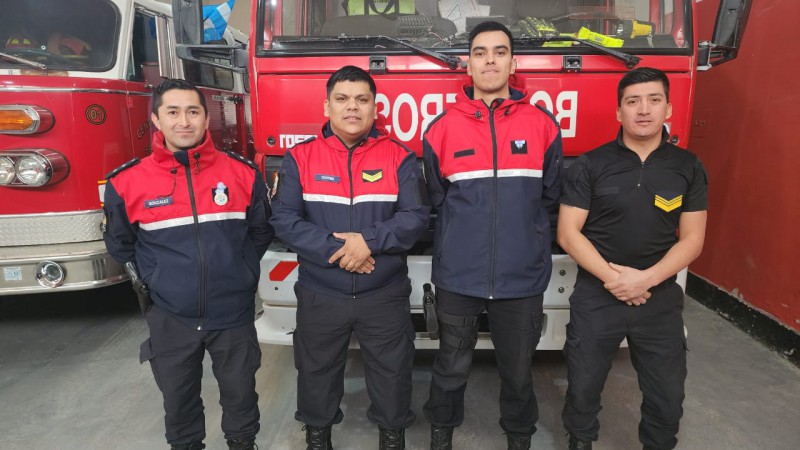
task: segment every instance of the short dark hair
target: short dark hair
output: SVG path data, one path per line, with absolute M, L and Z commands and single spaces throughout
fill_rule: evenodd
M 628 72 L 623 76 L 618 85 L 618 106 L 621 106 L 623 91 L 629 86 L 635 84 L 657 81 L 662 83 L 664 89 L 667 102 L 669 102 L 669 93 L 670 89 L 669 85 L 669 81 L 665 73 L 658 69 L 647 67 L 641 67 Z
M 152 102 L 152 112 L 158 117 L 158 109 L 162 104 L 162 97 L 167 91 L 175 89 L 182 90 L 188 90 L 195 91 L 198 95 L 201 104 L 206 115 L 208 115 L 208 110 L 205 98 L 201 91 L 193 84 L 187 81 L 179 79 L 167 79 L 153 89 Z
M 336 84 L 343 81 L 358 82 L 367 82 L 370 90 L 374 98 L 377 93 L 376 85 L 370 74 L 364 70 L 355 66 L 349 65 L 341 68 L 332 74 L 329 78 L 326 84 L 327 94 L 329 98 Z
M 497 31 L 501 31 L 505 33 L 509 40 L 511 56 L 514 54 L 514 43 L 512 34 L 506 26 L 496 21 L 486 21 L 478 24 L 470 31 L 468 40 L 470 53 L 471 52 L 474 39 L 479 34 L 486 32 Z

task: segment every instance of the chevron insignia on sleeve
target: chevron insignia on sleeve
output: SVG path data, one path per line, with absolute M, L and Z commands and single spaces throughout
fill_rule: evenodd
M 671 212 L 682 205 L 682 200 L 683 196 L 679 195 L 671 199 L 667 199 L 658 195 L 655 195 L 655 206 L 667 212 Z
M 381 169 L 376 170 L 362 170 L 362 179 L 367 182 L 373 183 L 378 181 L 382 178 L 383 174 Z

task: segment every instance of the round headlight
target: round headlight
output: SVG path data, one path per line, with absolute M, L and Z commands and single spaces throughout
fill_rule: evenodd
M 8 185 L 12 183 L 16 177 L 16 173 L 13 162 L 10 158 L 4 157 L 0 157 L 0 185 Z
M 64 282 L 65 276 L 65 269 L 57 263 L 50 261 L 45 261 L 37 264 L 35 268 L 35 275 L 39 284 L 45 287 L 58 287 Z
M 17 176 L 24 184 L 32 186 L 41 186 L 47 183 L 52 175 L 52 171 L 49 163 L 47 159 L 37 154 L 30 154 L 32 155 L 22 156 L 17 160 L 16 165 Z

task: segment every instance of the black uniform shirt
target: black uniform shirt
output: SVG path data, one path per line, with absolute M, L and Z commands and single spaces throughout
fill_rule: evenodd
M 677 241 L 678 218 L 682 212 L 701 211 L 707 209 L 707 178 L 703 165 L 695 155 L 667 142 L 668 134 L 664 131 L 661 145 L 642 162 L 637 154 L 623 145 L 621 130 L 617 139 L 581 156 L 570 166 L 565 178 L 561 203 L 590 211 L 582 231 L 607 261 L 643 270 L 657 263 Z

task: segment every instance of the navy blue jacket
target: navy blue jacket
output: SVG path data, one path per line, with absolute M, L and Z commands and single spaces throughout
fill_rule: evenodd
M 299 283 L 313 290 L 330 295 L 349 297 L 374 293 L 397 281 L 407 277 L 407 253 L 428 225 L 430 209 L 416 155 L 390 138 L 383 128 L 375 127 L 366 139 L 350 150 L 326 125 L 319 136 L 296 146 L 286 153 L 279 175 L 277 191 L 273 199 L 273 215 L 271 221 L 278 237 L 293 251 L 297 253 L 300 264 Z M 362 234 L 376 262 L 374 271 L 369 274 L 352 273 L 340 268 L 337 263 L 329 264 L 328 259 L 344 244 L 333 237 L 333 232 L 357 232 Z
M 549 214 L 555 214 L 561 192 L 562 174 L 562 147 L 560 131 L 553 117 L 544 110 L 530 104 L 530 97 L 520 90 L 511 89 L 511 99 L 497 100 L 489 107 L 482 100 L 472 100 L 472 88 L 466 85 L 454 106 L 437 117 L 425 132 L 423 143 L 425 175 L 432 205 L 438 209 L 432 266 L 432 281 L 436 286 L 458 294 L 488 299 L 517 298 L 538 295 L 546 291 L 552 268 Z
M 163 137 L 160 131 L 154 134 L 152 155 L 125 169 L 112 172 L 107 181 L 104 200 L 105 224 L 104 240 L 111 256 L 120 263 L 135 261 L 143 279 L 149 286 L 153 303 L 189 326 L 198 329 L 216 330 L 234 328 L 253 321 L 255 316 L 255 294 L 259 277 L 259 262 L 275 234 L 268 222 L 270 211 L 263 177 L 252 162 L 215 150 L 208 132 L 200 145 L 187 151 L 171 152 L 164 146 Z

